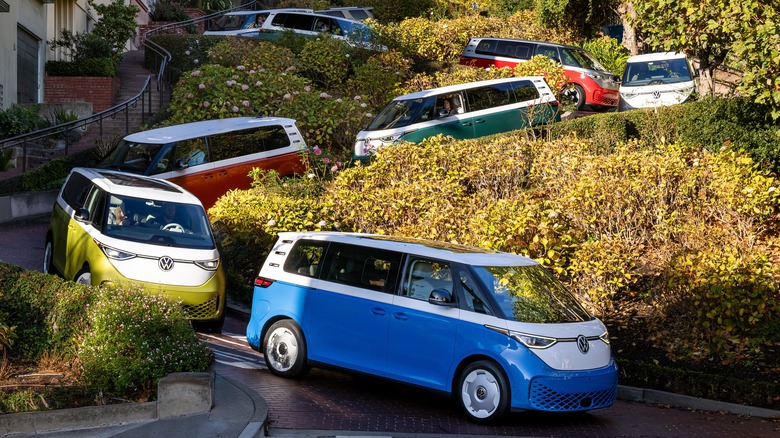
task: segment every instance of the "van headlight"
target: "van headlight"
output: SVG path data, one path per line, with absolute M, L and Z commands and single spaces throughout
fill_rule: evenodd
M 607 331 L 606 331 L 601 335 L 600 334 L 599 339 L 605 343 L 605 344 L 610 345 L 610 341 L 609 336 Z
M 219 259 L 214 259 L 216 260 L 200 261 L 195 261 L 194 263 L 201 268 L 205 270 L 212 271 L 216 270 L 218 268 L 219 264 Z
M 559 339 L 513 331 L 498 327 L 487 325 L 485 325 L 486 328 L 506 335 L 528 347 L 534 349 L 545 349 L 550 347 L 557 343 Z
M 109 259 L 121 261 L 131 259 L 136 257 L 137 255 L 104 245 L 98 242 L 95 242 L 98 246 Z
M 378 138 L 379 141 L 383 143 L 393 143 L 399 139 L 405 133 L 401 132 L 402 133 L 396 133 L 386 136 Z
M 556 338 L 545 337 L 536 335 L 532 335 L 519 332 L 510 331 L 509 333 L 510 337 L 520 342 L 529 348 L 536 349 L 544 349 L 548 348 L 552 346 L 558 342 Z

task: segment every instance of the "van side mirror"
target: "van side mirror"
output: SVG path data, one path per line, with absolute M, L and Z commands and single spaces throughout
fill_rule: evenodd
M 85 222 L 89 221 L 89 216 L 90 216 L 89 212 L 90 211 L 85 208 L 81 208 L 76 211 L 74 217 L 76 220 L 81 222 Z
M 447 307 L 455 307 L 456 303 L 453 301 L 451 292 L 445 289 L 437 288 L 439 289 L 433 289 L 429 295 L 428 302 L 432 304 Z

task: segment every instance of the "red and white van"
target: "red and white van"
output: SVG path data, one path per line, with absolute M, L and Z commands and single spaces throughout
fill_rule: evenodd
M 459 59 L 461 64 L 484 68 L 491 67 L 507 67 L 512 68 L 536 55 L 543 55 L 562 64 L 566 75 L 572 86 L 566 92 L 578 110 L 587 105 L 593 109 L 609 109 L 617 106 L 619 99 L 619 81 L 616 75 L 608 71 L 588 52 L 579 47 L 536 41 L 499 38 L 471 38 Z

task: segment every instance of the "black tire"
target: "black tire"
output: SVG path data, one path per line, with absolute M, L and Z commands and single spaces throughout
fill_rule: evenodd
M 580 85 L 572 84 L 569 89 L 565 91 L 566 96 L 567 96 L 578 111 L 583 109 L 585 105 L 586 98 L 584 90 Z
M 307 350 L 304 336 L 298 324 L 291 320 L 281 320 L 273 324 L 266 333 L 263 344 L 263 351 L 266 363 L 270 372 L 275 375 L 288 378 L 296 378 L 305 375 L 309 368 L 307 364 Z
M 221 333 L 225 320 L 225 310 L 219 318 L 213 320 L 193 321 L 193 326 L 196 331 L 200 331 L 212 333 Z
M 457 386 L 453 388 L 453 395 L 459 405 L 470 421 L 477 423 L 494 423 L 508 411 L 510 405 L 511 395 L 508 380 L 499 366 L 490 361 L 477 361 L 465 367 L 458 380 Z
M 52 264 L 53 258 L 53 241 L 51 237 L 47 235 L 45 242 L 43 263 L 43 267 L 42 272 L 49 274 L 56 274 L 56 271 Z
M 89 266 L 85 265 L 75 276 L 73 279 L 74 282 L 88 285 L 92 285 L 91 278 L 91 272 Z

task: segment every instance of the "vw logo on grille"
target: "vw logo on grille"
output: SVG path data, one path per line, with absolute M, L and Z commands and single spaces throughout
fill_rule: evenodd
M 661 92 L 659 91 L 653 91 L 652 95 L 655 100 L 660 99 L 661 95 Z
M 164 256 L 159 259 L 158 264 L 159 268 L 164 271 L 169 271 L 173 268 L 174 264 L 174 260 L 170 257 L 168 256 Z
M 589 343 L 587 339 L 584 335 L 579 335 L 576 339 L 577 345 L 582 354 L 586 354 L 589 350 Z

